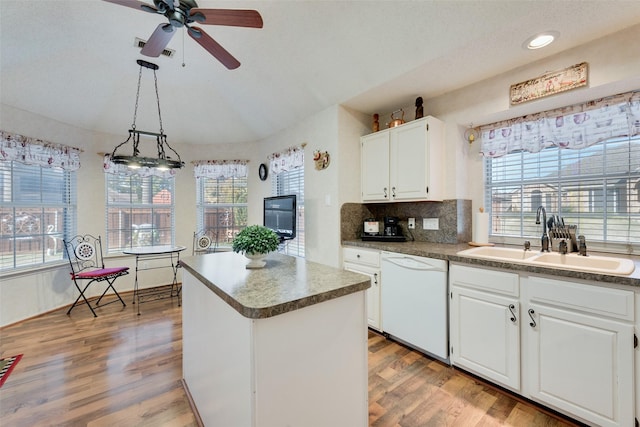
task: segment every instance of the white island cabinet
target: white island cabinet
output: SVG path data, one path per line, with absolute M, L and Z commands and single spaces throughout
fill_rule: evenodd
M 268 255 L 266 267 L 258 270 L 245 270 L 246 258 L 236 253 L 217 253 L 183 259 L 183 373 L 185 388 L 204 426 L 272 427 L 277 426 L 368 426 L 367 326 L 366 322 L 365 293 L 370 284 L 367 276 L 279 254 Z

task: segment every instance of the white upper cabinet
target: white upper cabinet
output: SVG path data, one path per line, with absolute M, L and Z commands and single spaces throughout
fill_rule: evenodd
M 443 163 L 444 123 L 434 117 L 428 116 L 403 125 L 361 137 L 361 177 L 362 201 L 367 202 L 442 200 L 443 194 Z
M 361 179 L 362 201 L 390 201 L 389 172 L 389 160 L 390 134 L 389 130 L 384 130 L 373 134 L 365 136 L 361 138 Z

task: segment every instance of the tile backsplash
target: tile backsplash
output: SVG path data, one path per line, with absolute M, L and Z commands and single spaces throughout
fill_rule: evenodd
M 363 229 L 363 221 L 368 218 L 374 218 L 382 223 L 384 216 L 398 216 L 403 234 L 410 240 L 438 243 L 462 243 L 471 241 L 472 235 L 472 205 L 471 200 L 455 199 L 438 202 L 405 202 L 376 204 L 346 203 L 341 207 L 341 240 L 360 240 Z M 424 230 L 422 218 L 439 218 L 439 230 Z M 406 220 L 411 217 L 416 219 L 416 229 L 408 230 Z

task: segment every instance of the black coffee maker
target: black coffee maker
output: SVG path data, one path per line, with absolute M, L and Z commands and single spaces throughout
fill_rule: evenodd
M 396 236 L 401 235 L 399 225 L 399 217 L 388 216 L 384 218 L 384 236 Z

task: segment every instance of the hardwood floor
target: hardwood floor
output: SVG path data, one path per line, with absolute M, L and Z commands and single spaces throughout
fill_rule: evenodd
M 76 307 L 70 317 L 62 309 L 0 329 L 0 353 L 2 357 L 23 353 L 23 357 L 0 391 L 0 426 L 195 426 L 196 422 L 181 384 L 182 312 L 176 301 L 168 299 L 144 303 L 142 316 L 137 316 L 128 294 L 125 298 L 128 306 L 111 305 L 98 309 L 99 318 L 94 318 L 85 306 Z M 448 366 L 370 332 L 369 337 L 369 418 L 371 427 L 464 426 L 569 426 L 573 425 Z

